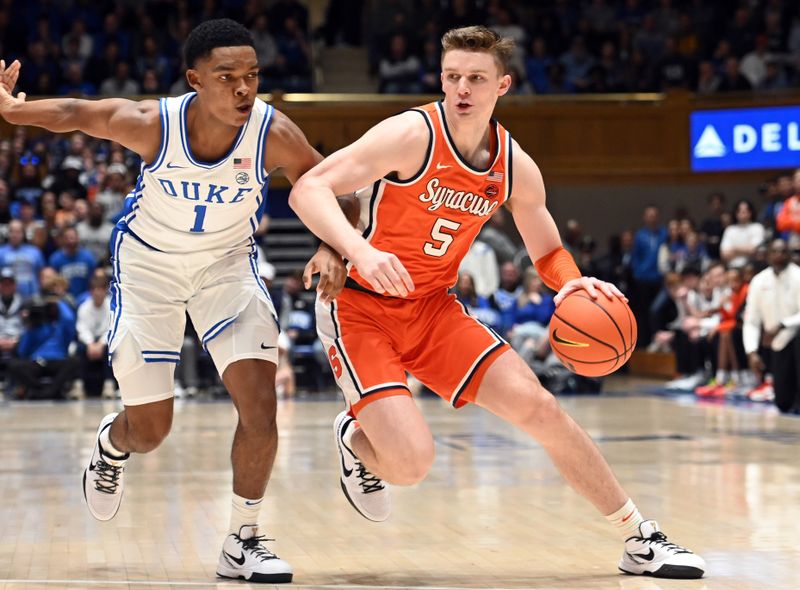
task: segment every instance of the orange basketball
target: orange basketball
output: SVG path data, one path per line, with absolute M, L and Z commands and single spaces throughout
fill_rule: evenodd
M 617 297 L 610 299 L 600 293 L 597 299 L 592 299 L 584 290 L 569 294 L 557 308 L 550 322 L 550 341 L 553 351 L 565 366 L 574 373 L 589 377 L 597 377 L 607 375 L 620 368 L 629 358 L 636 344 L 637 336 L 637 323 L 627 303 Z

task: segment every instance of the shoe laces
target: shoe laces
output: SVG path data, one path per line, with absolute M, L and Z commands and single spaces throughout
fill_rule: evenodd
M 272 559 L 277 559 L 277 556 L 269 550 L 262 544 L 265 542 L 274 541 L 274 539 L 269 539 L 264 536 L 254 536 L 247 539 L 243 539 L 237 535 L 235 535 L 241 543 L 243 551 L 248 551 L 256 558 L 263 562 Z
M 108 494 L 116 494 L 119 484 L 119 480 L 123 467 L 113 465 L 106 463 L 103 459 L 99 459 L 95 465 L 94 471 L 96 476 L 95 487 L 97 491 Z
M 361 461 L 357 461 L 357 475 L 359 479 L 359 484 L 365 494 L 376 492 L 384 489 L 384 485 L 382 481 L 368 470 L 366 468 Z
M 650 537 L 642 540 L 646 543 L 651 543 L 674 553 L 692 553 L 691 551 L 683 547 L 669 541 L 664 533 L 659 531 L 657 531 L 652 533 Z

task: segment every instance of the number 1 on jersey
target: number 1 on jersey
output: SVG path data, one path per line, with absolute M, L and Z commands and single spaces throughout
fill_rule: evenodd
M 448 230 L 453 233 L 460 228 L 461 223 L 452 221 L 442 218 L 438 218 L 434 224 L 431 233 L 431 237 L 435 242 L 439 242 L 439 244 L 428 242 L 425 243 L 423 250 L 425 254 L 435 257 L 440 257 L 444 256 L 447 250 L 454 240 L 454 236 L 450 233 L 447 233 L 442 230 Z
M 203 226 L 207 207 L 206 205 L 195 205 L 194 210 L 196 215 L 194 225 L 190 230 L 190 232 L 197 233 L 205 232 Z

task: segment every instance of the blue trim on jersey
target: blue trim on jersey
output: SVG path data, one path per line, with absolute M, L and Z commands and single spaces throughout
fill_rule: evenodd
M 216 162 L 202 162 L 194 158 L 190 148 L 187 128 L 186 113 L 190 102 L 196 97 L 196 93 L 190 93 L 184 99 L 180 106 L 179 117 L 181 142 L 183 147 L 184 152 L 188 159 L 193 165 L 206 169 L 212 169 L 217 167 L 226 162 L 231 155 L 235 152 L 245 135 L 246 130 L 249 124 L 251 116 L 239 130 L 232 147 L 226 155 Z
M 255 241 L 251 238 L 250 266 L 257 283 L 260 288 L 267 298 L 268 301 L 273 302 L 270 295 L 263 280 L 258 273 L 257 268 L 257 259 L 258 253 Z
M 266 210 L 266 206 L 268 194 L 271 175 L 267 175 L 267 176 L 261 190 L 261 195 L 262 199 L 256 212 L 256 218 L 259 225 Z
M 222 321 L 226 322 L 218 328 L 216 332 L 212 335 L 208 337 L 203 339 L 202 343 L 204 350 L 208 351 L 207 346 L 209 342 L 210 342 L 222 333 L 229 326 L 238 318 L 238 314 L 226 319 Z M 210 330 L 205 333 L 209 334 L 207 333 L 215 328 L 211 328 Z M 219 323 L 215 325 L 219 325 Z
M 215 324 L 204 333 L 200 339 L 202 340 L 200 341 L 205 341 L 205 340 L 210 333 L 223 323 L 229 320 L 233 317 L 236 317 L 234 316 L 230 316 L 230 317 L 222 319 Z
M 256 179 L 258 183 L 263 185 L 266 181 L 268 174 L 265 170 L 264 165 L 264 158 L 266 138 L 270 128 L 274 111 L 274 108 L 269 103 L 258 135 L 255 163 Z
M 180 356 L 180 352 L 168 351 L 145 350 L 144 350 L 140 352 L 143 355 L 171 355 Z
M 179 364 L 179 359 L 144 359 L 145 364 L 146 363 L 168 363 Z
M 162 165 L 166 155 L 169 141 L 169 118 L 166 109 L 166 98 L 159 98 L 159 109 L 162 128 L 162 137 L 160 149 L 157 153 L 153 163 L 146 166 L 143 164 L 142 169 L 151 172 L 155 171 Z
M 122 301 L 120 284 L 121 280 L 120 278 L 121 274 L 119 254 L 121 245 L 126 232 L 117 227 L 112 234 L 112 240 L 117 240 L 113 252 L 113 256 L 112 260 L 113 270 L 112 295 L 110 303 L 110 309 L 113 320 L 109 329 L 107 337 L 107 345 L 110 350 L 110 348 L 118 329 L 120 318 L 122 314 Z
M 128 226 L 122 230 L 129 234 L 143 245 L 149 249 L 158 252 L 163 252 L 163 251 L 151 245 L 131 230 L 129 226 Z

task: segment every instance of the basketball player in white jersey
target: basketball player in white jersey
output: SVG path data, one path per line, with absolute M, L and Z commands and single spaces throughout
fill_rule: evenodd
M 187 82 L 195 91 L 184 96 L 137 102 L 123 99 L 96 100 L 57 99 L 26 102 L 24 93 L 12 96 L 21 64 L 0 62 L 0 113 L 11 124 L 40 126 L 57 133 L 79 130 L 93 136 L 115 141 L 139 154 L 143 162 L 135 189 L 128 198 L 125 214 L 115 229 L 111 245 L 113 256 L 112 314 L 108 340 L 110 358 L 126 409 L 103 417 L 88 468 L 84 473 L 84 493 L 90 513 L 100 520 L 110 520 L 119 509 L 123 491 L 123 470 L 130 453 L 152 452 L 169 433 L 173 414 L 173 376 L 183 340 L 186 311 L 212 358 L 240 416 L 232 447 L 233 503 L 229 533 L 224 542 L 217 569 L 219 576 L 271 583 L 292 581 L 292 567 L 268 550 L 257 530 L 258 513 L 277 449 L 275 384 L 278 326 L 270 297 L 256 270 L 256 247 L 253 236 L 262 212 L 270 173 L 280 167 L 292 183 L 322 159 L 291 120 L 256 97 L 259 70 L 251 34 L 234 20 L 223 19 L 204 22 L 191 32 L 184 46 Z M 320 272 L 323 297 L 334 297 L 344 282 L 344 265 L 335 252 L 321 248 L 306 269 Z

